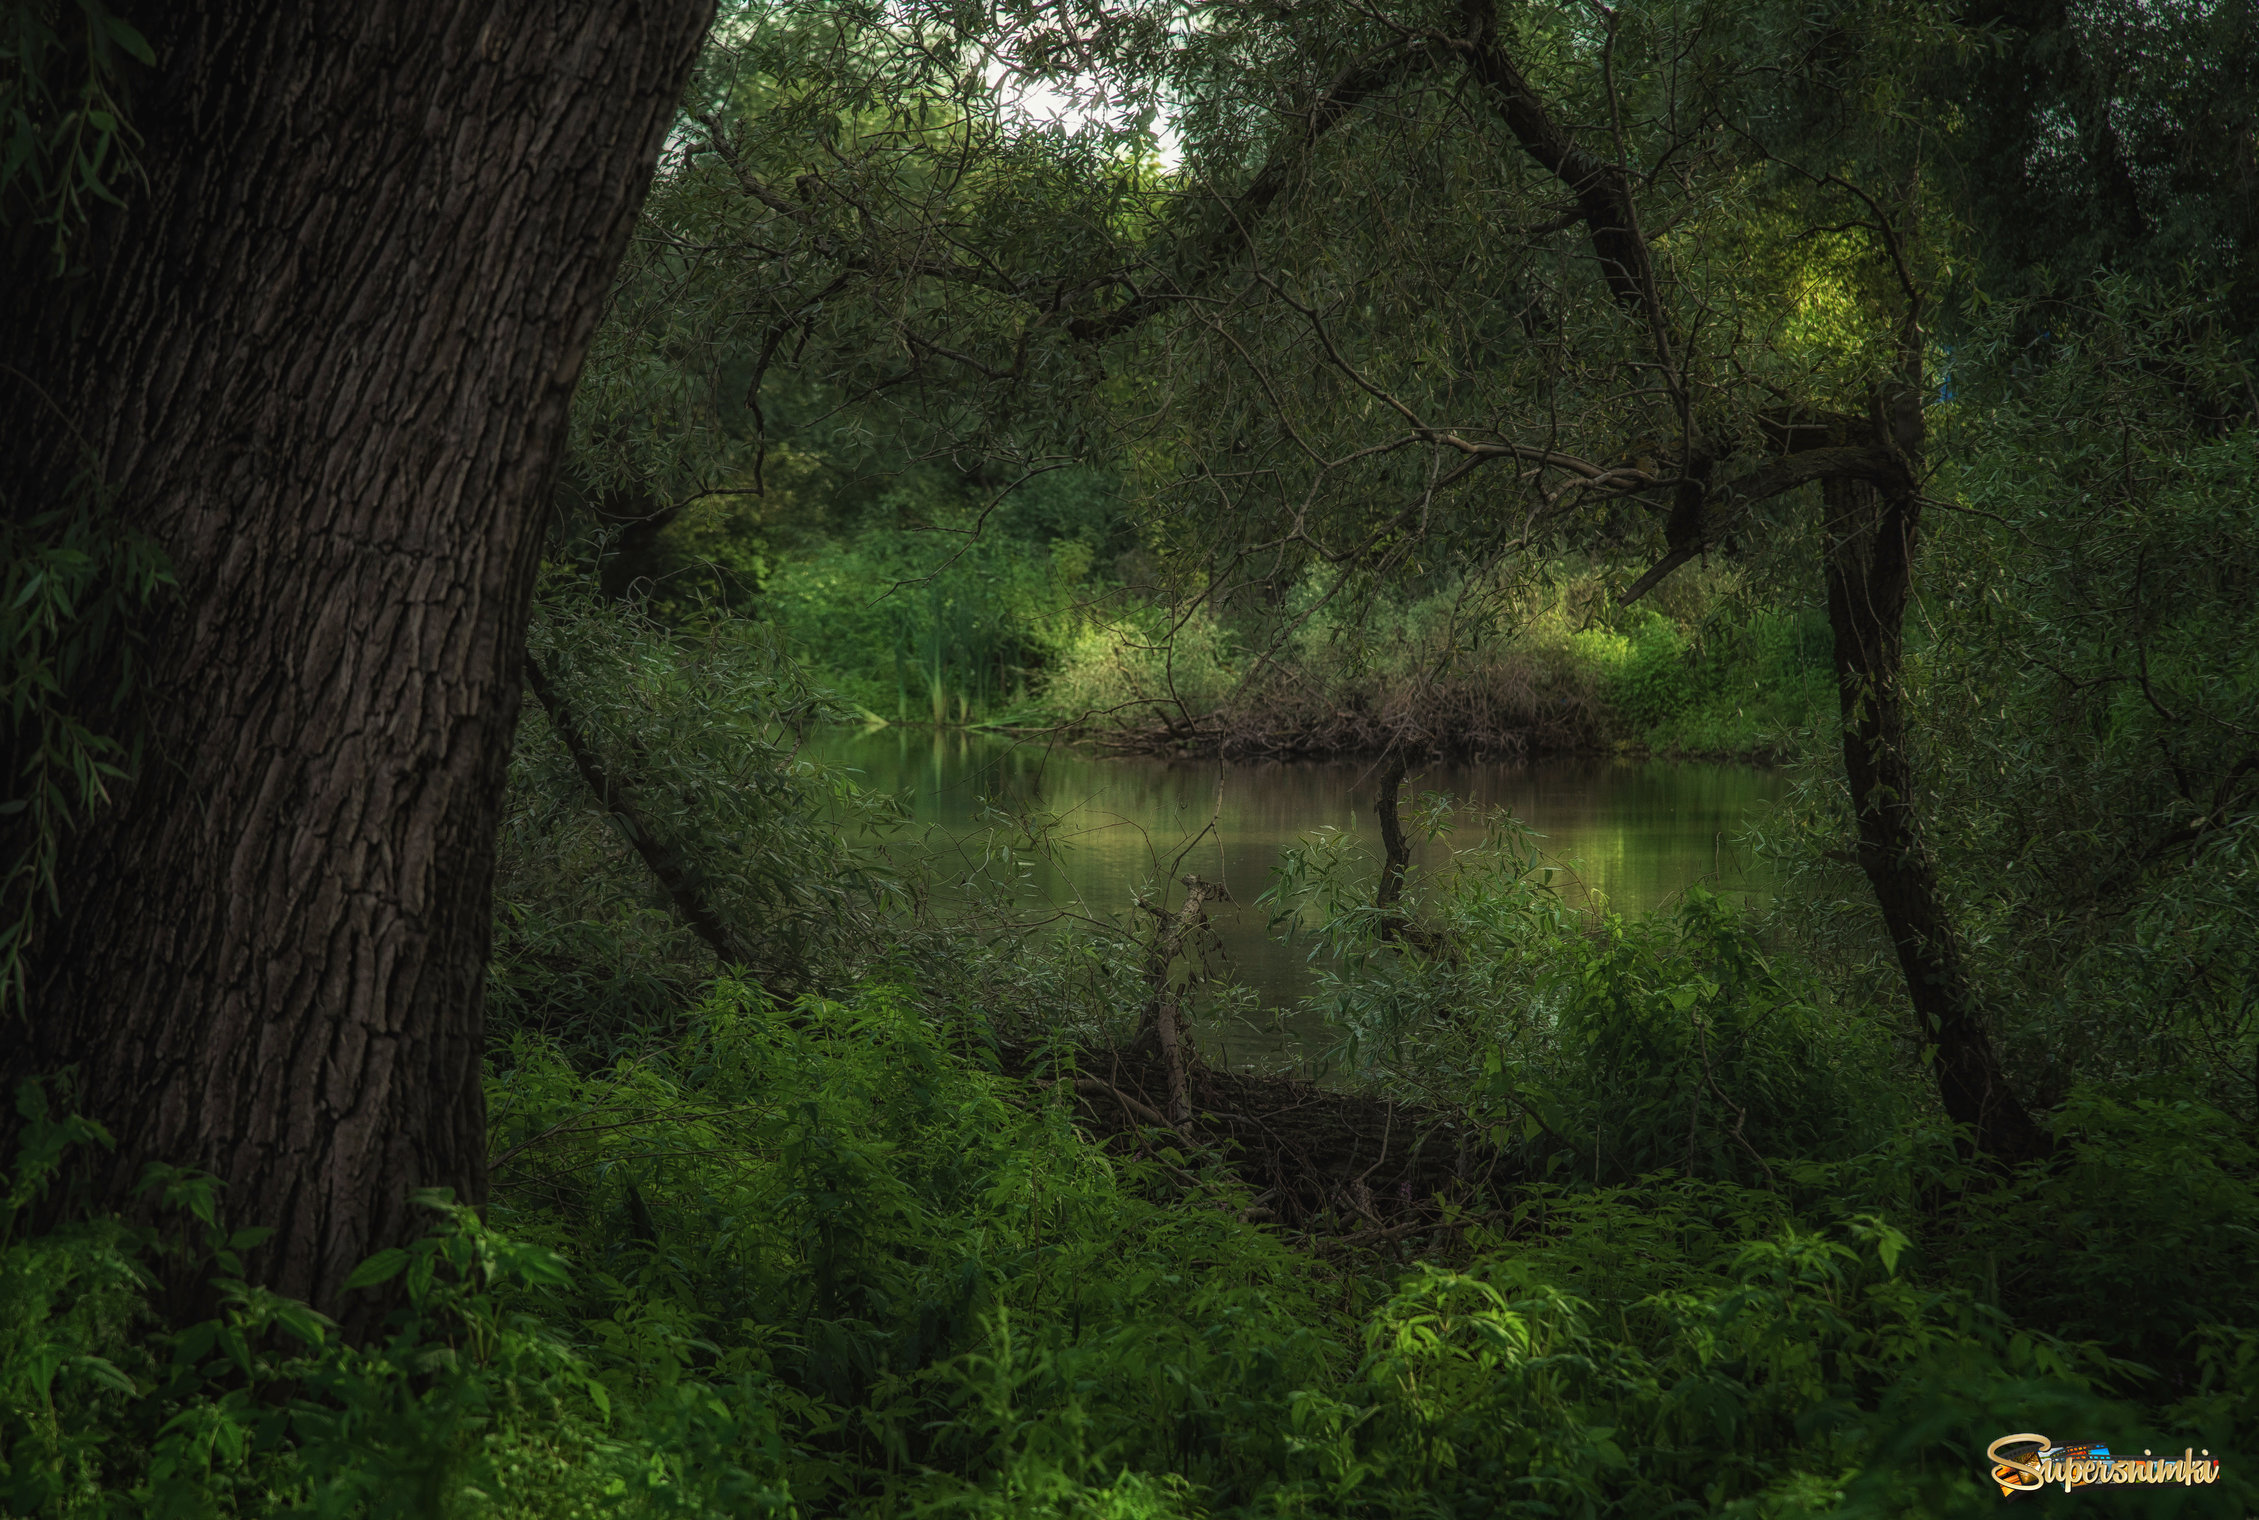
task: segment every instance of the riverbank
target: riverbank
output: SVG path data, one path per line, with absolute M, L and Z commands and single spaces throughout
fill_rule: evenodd
M 1421 619 L 1417 606 L 1354 628 L 1322 627 L 1265 650 L 1214 622 L 1186 619 L 1166 641 L 1136 626 L 1106 630 L 1081 640 L 1051 677 L 1026 726 L 1062 732 L 1115 752 L 1244 760 L 1341 758 L 1395 751 L 1426 758 L 1478 761 L 1601 755 L 1770 762 L 1792 751 L 1798 734 L 1831 713 L 1835 703 L 1825 622 L 1817 614 L 1746 605 L 1699 587 L 1679 616 L 1645 606 L 1597 615 L 1564 595 L 1508 635 L 1466 649 L 1454 647 L 1461 631 L 1444 618 Z
M 901 858 L 938 861 L 957 880 L 977 873 L 982 891 L 1006 894 L 1022 913 L 1070 912 L 1105 920 L 1188 871 L 1227 886 L 1234 901 L 1211 910 L 1218 971 L 1254 996 L 1254 1006 L 1210 1009 L 1199 1029 L 1208 1058 L 1224 1069 L 1269 1069 L 1322 1055 L 1339 1036 L 1304 1000 L 1318 991 L 1306 939 L 1282 940 L 1259 898 L 1288 854 L 1318 837 L 1331 842 L 1324 857 L 1350 898 L 1367 902 L 1381 849 L 1372 808 L 1382 771 L 1368 759 L 1238 763 L 1138 755 L 1098 756 L 1082 745 L 1027 743 L 961 729 L 826 729 L 810 735 L 802 754 L 822 767 L 850 773 L 858 786 L 902 799 Z M 1781 774 L 1737 764 L 1560 758 L 1488 762 L 1442 761 L 1415 765 L 1403 788 L 1408 813 L 1454 829 L 1434 838 L 1425 825 L 1408 830 L 1415 877 L 1454 871 L 1455 853 L 1481 844 L 1489 820 L 1505 814 L 1528 828 L 1572 906 L 1600 900 L 1631 917 L 1671 905 L 1697 880 L 1720 892 L 1764 894 L 1768 879 L 1735 840 L 1787 791 Z M 1431 792 L 1455 801 L 1448 816 L 1422 800 Z
M 878 530 L 770 570 L 761 610 L 842 702 L 873 721 L 1073 738 L 1116 752 L 1238 760 L 1343 758 L 1392 751 L 1429 759 L 1518 760 L 1549 756 L 1615 756 L 1763 761 L 1783 758 L 1835 705 L 1824 615 L 1773 603 L 1732 566 L 1689 566 L 1630 608 L 1614 602 L 1619 577 L 1601 565 L 1569 563 L 1448 580 L 1414 591 L 1339 586 L 1315 575 L 1270 597 L 1171 606 L 1129 555 L 1103 576 L 1084 540 L 1026 535 L 977 544 L 930 564 L 936 546 Z

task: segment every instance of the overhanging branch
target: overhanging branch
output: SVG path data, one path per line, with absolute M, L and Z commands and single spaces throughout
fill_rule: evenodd
M 673 851 L 662 845 L 628 786 L 610 776 L 567 705 L 529 650 L 524 661 L 527 681 L 584 780 L 614 819 L 668 896 L 680 919 L 710 946 L 725 968 L 751 966 L 751 958 L 709 903 Z
M 1874 445 L 1834 445 L 1798 451 L 1720 486 L 1711 500 L 1730 514 L 1811 482 L 1829 479 L 1856 479 L 1882 484 L 1905 481 L 1904 463 L 1890 451 Z M 1619 601 L 1627 606 L 1639 600 L 1684 563 L 1705 551 L 1724 515 L 1705 511 L 1706 532 L 1673 548 L 1629 586 Z

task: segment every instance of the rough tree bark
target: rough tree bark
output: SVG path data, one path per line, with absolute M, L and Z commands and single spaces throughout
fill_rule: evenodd
M 523 620 L 570 393 L 713 0 L 396 0 L 280 9 L 239 0 L 120 4 L 160 52 L 134 106 L 148 183 L 107 229 L 78 288 L 60 293 L 27 265 L 0 278 L 0 365 L 76 420 L 120 522 L 153 535 L 173 559 L 180 590 L 154 626 L 141 682 L 147 760 L 63 857 L 64 910 L 32 949 L 28 1027 L 0 1041 L 0 1079 L 76 1067 L 74 1103 L 118 1140 L 91 1181 L 94 1204 L 130 1209 L 144 1167 L 159 1160 L 215 1173 L 231 1220 L 277 1229 L 248 1265 L 259 1280 L 367 1327 L 340 1287 L 357 1261 L 426 1227 L 410 1191 L 440 1185 L 473 1202 L 485 1193 L 481 1004 L 497 814 L 519 697 Z M 15 397 L 0 412 L 0 441 L 25 501 L 56 500 L 81 461 L 78 445 Z

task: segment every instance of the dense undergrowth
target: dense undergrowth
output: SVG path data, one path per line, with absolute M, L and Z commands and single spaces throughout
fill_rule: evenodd
M 104 1143 L 30 1087 L 0 1224 L 0 1505 L 18 1514 L 1324 1516 L 1989 1514 L 1985 1443 L 2021 1429 L 2127 1449 L 2240 1455 L 2259 1409 L 2259 1290 L 2247 1268 L 2259 1220 L 2259 1160 L 2233 1117 L 2186 1099 L 2090 1085 L 2056 1110 L 2057 1162 L 1990 1185 L 1965 1170 L 1883 1012 L 1843 1000 L 1700 892 L 1668 920 L 1592 919 L 1562 907 L 1525 835 L 1494 819 L 1482 843 L 1409 889 L 1404 906 L 1459 947 L 1439 957 L 1390 939 L 1321 837 L 1281 868 L 1272 901 L 1318 937 L 1334 1019 L 1374 1083 L 1457 1092 L 1510 1158 L 1508 1189 L 1467 1195 L 1418 1251 L 1337 1252 L 1257 1222 L 1227 1158 L 1171 1144 L 1105 1149 L 1074 1126 L 1071 1030 L 1099 1030 L 1146 995 L 1132 958 L 1103 936 L 967 935 L 905 921 L 883 952 L 850 937 L 802 944 L 796 996 L 704 969 L 622 891 L 581 899 L 572 936 L 527 909 L 502 939 L 488 1088 L 493 1198 L 483 1217 L 435 1196 L 427 1239 L 370 1260 L 358 1280 L 397 1304 L 380 1344 L 341 1346 L 317 1316 L 238 1281 L 258 1209 L 188 1174 L 153 1176 L 154 1225 L 93 1220 L 26 1237 L 15 1221 Z M 671 722 L 694 761 L 704 702 L 662 676 L 662 644 L 579 687 Z M 2066 1502 L 2107 1513 L 2242 1514 L 2259 1491 L 2234 1459 L 2208 1487 L 2083 1493 Z M 219 1285 L 216 1317 L 178 1329 L 154 1315 L 146 1273 L 187 1259 Z M 756 810 L 742 824 L 782 867 L 812 870 L 838 838 Z M 521 854 L 505 884 L 521 898 L 562 880 L 621 875 L 599 852 Z M 521 838 L 561 826 L 539 743 L 520 757 Z M 725 753 L 754 740 L 816 806 L 827 778 L 795 767 L 773 718 L 705 741 Z M 1033 1081 L 999 1073 L 995 1040 L 1049 1028 Z M 588 615 L 545 635 L 562 662 Z
M 1376 752 L 1396 745 L 1429 754 L 1516 755 L 1632 749 L 1679 755 L 1780 757 L 1833 709 L 1826 620 L 1816 611 L 1779 610 L 1744 594 L 1733 571 L 1687 578 L 1665 608 L 1611 606 L 1601 576 L 1569 567 L 1540 588 L 1457 584 L 1415 597 L 1372 591 L 1352 599 L 1313 579 L 1267 610 L 1176 609 L 1107 575 L 1089 538 L 1021 539 L 999 532 L 968 543 L 879 526 L 776 563 L 759 608 L 865 718 L 952 726 L 980 723 L 1068 732 L 1115 747 L 1250 757 Z
M 1491 755 L 1641 749 L 1661 754 L 1778 758 L 1834 710 L 1828 634 L 1819 610 L 1778 605 L 1729 561 L 1682 572 L 1646 602 L 1626 609 L 1610 600 L 1620 574 L 1567 559 L 1534 576 L 1507 569 L 1410 588 L 1316 573 L 1275 591 L 1190 601 L 1158 584 L 1167 573 L 1143 547 L 1120 482 L 1088 469 L 1041 477 L 1002 498 L 932 468 L 908 472 L 882 492 L 804 461 L 780 470 L 758 513 L 733 497 L 688 508 L 635 554 L 611 545 L 608 578 L 638 585 L 660 621 L 697 626 L 715 609 L 760 620 L 859 721 L 1055 730 L 1121 747 L 1248 756 L 1371 752 L 1402 745 L 1420 752 Z
M 1786 753 L 1835 703 L 1824 616 L 1774 607 L 1749 596 L 1737 571 L 1688 575 L 1659 606 L 1615 606 L 1605 575 L 1564 564 L 1537 578 L 1487 576 L 1416 595 L 1311 578 L 1296 588 L 1273 615 L 1236 617 L 1206 609 L 1173 616 L 1148 608 L 1125 624 L 1095 628 L 1073 643 L 1041 691 L 1046 712 L 1112 745 L 1254 757 L 1378 752 L 1394 747 L 1417 753 L 1516 757 L 1535 753 L 1639 749 L 1668 754 L 1767 757 Z
M 429 1239 L 370 1261 L 361 1279 L 405 1286 L 388 1341 L 358 1350 L 331 1343 L 311 1313 L 236 1284 L 208 1191 L 173 1178 L 178 1233 L 208 1250 L 228 1302 L 214 1321 L 161 1335 L 140 1303 L 139 1264 L 184 1242 L 99 1224 L 6 1244 L 6 1503 L 12 1513 L 1322 1515 L 1984 1513 L 1997 1502 L 1977 1459 L 1994 1436 L 2031 1428 L 2133 1448 L 2230 1450 L 2259 1409 L 2259 1346 L 2248 1332 L 2252 1156 L 2217 1116 L 2183 1105 L 2084 1098 L 2065 1115 L 2068 1162 L 1921 1220 L 1909 1196 L 1953 1181 L 1944 1137 L 1922 1130 L 1831 1163 L 1777 1154 L 1762 1186 L 1667 1169 L 1636 1180 L 1531 1184 L 1508 1212 L 1468 1221 L 1458 1247 L 1430 1261 L 1322 1265 L 1236 1215 L 1245 1197 L 1227 1175 L 1182 1156 L 1124 1160 L 1081 1139 L 1060 1100 L 995 1075 L 894 987 L 783 1011 L 741 983 L 707 988 L 670 1038 L 591 1071 L 553 1042 L 520 1038 L 491 1079 L 496 1199 L 485 1220 L 436 1200 Z M 97 1137 L 38 1122 L 12 1172 L 11 1211 Z M 2142 1512 L 2241 1514 L 2253 1489 L 2232 1465 L 2214 1488 L 2163 1492 Z M 1585 1048 L 1603 1060 L 1638 1048 L 1630 1026 Z M 1646 1142 L 1677 1160 L 1666 1114 Z M 1607 952 L 1582 971 L 1614 987 Z

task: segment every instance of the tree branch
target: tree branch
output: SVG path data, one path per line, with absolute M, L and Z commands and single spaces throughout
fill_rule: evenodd
M 524 663 L 527 682 L 586 783 L 615 821 L 666 892 L 680 919 L 706 942 L 725 967 L 748 967 L 753 961 L 698 888 L 675 854 L 662 845 L 627 787 L 609 775 L 563 699 L 529 650 Z
M 1746 507 L 1818 480 L 1853 479 L 1880 483 L 1903 479 L 1903 464 L 1889 451 L 1875 445 L 1833 445 L 1799 451 L 1720 486 L 1715 497 L 1729 509 Z M 1624 592 L 1619 605 L 1631 605 L 1708 546 L 1709 534 L 1674 546 Z
M 1071 336 L 1083 342 L 1100 342 L 1126 331 L 1185 297 L 1200 275 L 1223 262 L 1246 237 L 1245 229 L 1285 193 L 1292 173 L 1318 141 L 1348 119 L 1357 108 L 1411 70 L 1421 55 L 1401 46 L 1361 58 L 1340 71 L 1303 116 L 1301 123 L 1273 152 L 1244 190 L 1225 205 L 1225 214 L 1208 229 L 1195 250 L 1180 261 L 1168 290 L 1144 292 L 1100 315 L 1073 319 L 1066 326 Z

